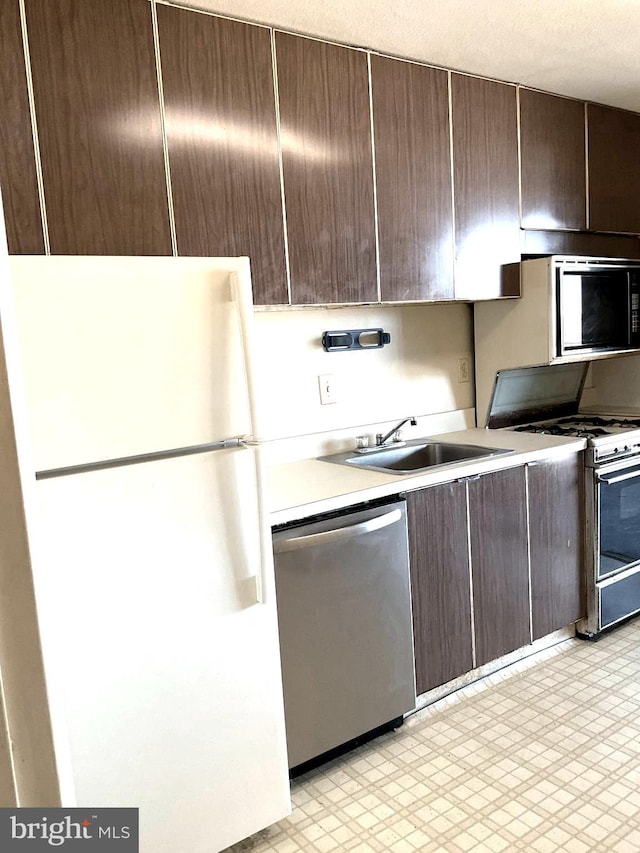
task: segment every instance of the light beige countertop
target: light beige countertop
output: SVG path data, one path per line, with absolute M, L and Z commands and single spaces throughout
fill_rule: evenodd
M 390 474 L 312 459 L 301 460 L 272 466 L 269 471 L 268 486 L 268 501 L 271 525 L 290 522 L 321 513 L 340 509 L 366 501 L 374 500 L 456 479 L 487 473 L 545 459 L 558 458 L 584 449 L 587 440 L 504 430 L 467 429 L 444 434 L 425 436 L 426 440 L 436 440 L 511 450 L 507 454 L 441 466 L 426 471 L 410 474 Z

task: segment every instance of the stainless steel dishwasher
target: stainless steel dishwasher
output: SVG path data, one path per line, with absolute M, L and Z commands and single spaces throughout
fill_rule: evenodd
M 416 701 L 406 511 L 404 500 L 331 514 L 298 525 L 274 530 L 273 536 L 289 766 L 296 772 L 333 755 L 340 748 L 402 723 L 402 714 L 413 709 Z

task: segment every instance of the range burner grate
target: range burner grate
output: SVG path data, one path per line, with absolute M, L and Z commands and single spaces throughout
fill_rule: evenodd
M 599 416 L 577 415 L 572 417 L 568 417 L 561 419 L 556 422 L 559 425 L 571 424 L 579 428 L 591 429 L 591 427 L 603 427 L 604 431 L 598 434 L 607 434 L 607 428 L 612 429 L 633 429 L 640 428 L 640 419 L 608 417 L 604 418 Z
M 624 416 L 577 415 L 564 417 L 555 421 L 541 422 L 521 425 L 513 428 L 516 431 L 529 432 L 552 435 L 571 437 L 581 437 L 591 439 L 606 436 L 612 436 L 622 432 L 640 429 L 640 419 L 631 418 Z
M 515 427 L 513 431 L 517 431 L 562 436 L 591 438 L 610 434 L 606 429 L 599 427 L 589 427 L 586 425 L 575 426 L 562 425 L 563 422 L 549 424 L 525 425 Z M 567 421 L 567 424 L 575 422 Z

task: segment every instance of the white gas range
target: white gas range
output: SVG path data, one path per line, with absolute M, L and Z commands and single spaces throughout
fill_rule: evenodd
M 513 431 L 520 431 L 571 437 L 582 437 L 587 439 L 587 465 L 591 467 L 609 460 L 618 459 L 634 455 L 640 455 L 640 418 L 624 414 L 579 413 L 575 415 L 552 420 L 521 425 L 512 427 Z
M 578 411 L 588 363 L 574 363 L 562 365 L 548 365 L 500 371 L 497 375 L 486 427 L 586 438 L 584 513 L 587 617 L 577 624 L 578 635 L 593 640 L 603 631 L 640 612 L 640 417 L 617 412 L 595 413 Z

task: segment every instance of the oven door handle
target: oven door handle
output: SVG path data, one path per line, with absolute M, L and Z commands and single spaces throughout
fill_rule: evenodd
M 597 475 L 597 481 L 606 485 L 610 485 L 640 476 L 640 467 L 635 467 L 632 469 L 627 470 L 623 473 L 619 474 L 612 473 L 612 475 Z

